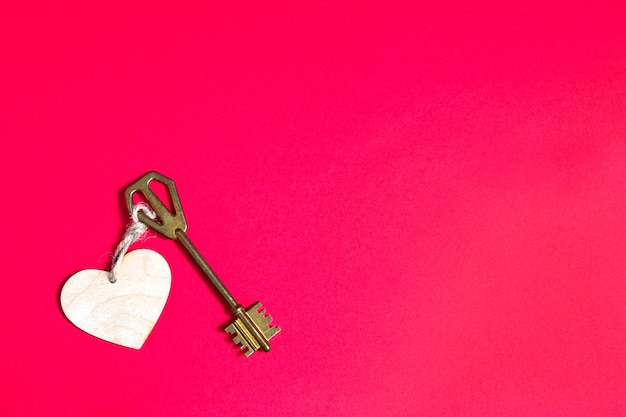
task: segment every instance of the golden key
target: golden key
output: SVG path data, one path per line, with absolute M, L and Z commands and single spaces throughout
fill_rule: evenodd
M 245 357 L 249 356 L 260 348 L 267 352 L 270 348 L 269 340 L 279 332 L 280 328 L 276 326 L 270 326 L 272 319 L 264 310 L 260 311 L 262 303 L 257 303 L 247 310 L 238 303 L 186 235 L 187 225 L 175 185 L 172 180 L 156 172 L 149 172 L 127 188 L 125 193 L 128 210 L 132 211 L 134 193 L 141 193 L 158 217 L 154 221 L 140 211 L 138 216 L 139 220 L 163 235 L 171 239 L 178 240 L 205 274 L 209 280 L 231 309 L 235 319 L 233 323 L 226 327 L 227 332 L 234 335 L 233 341 L 241 345 L 240 349 L 245 351 Z M 160 182 L 167 187 L 173 210 L 169 210 L 149 186 L 152 181 Z

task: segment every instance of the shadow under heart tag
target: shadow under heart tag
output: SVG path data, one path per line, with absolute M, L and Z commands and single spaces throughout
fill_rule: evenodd
M 123 258 L 115 284 L 108 280 L 109 272 L 95 269 L 82 270 L 71 276 L 64 285 L 61 292 L 61 306 L 67 318 L 80 329 L 98 338 L 120 345 L 136 349 L 140 349 L 156 323 L 165 305 L 171 287 L 171 271 L 165 259 L 155 251 L 144 249 L 139 249 L 127 253 Z

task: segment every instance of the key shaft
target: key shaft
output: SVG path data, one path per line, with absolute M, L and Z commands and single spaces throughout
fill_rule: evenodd
M 204 273 L 214 287 L 223 298 L 231 309 L 234 311 L 239 305 L 230 292 L 219 278 L 188 237 L 186 233 L 180 229 L 176 229 L 175 234 L 177 239 L 187 251 L 192 258 Z
M 214 287 L 224 299 L 231 309 L 234 315 L 242 321 L 248 330 L 258 342 L 261 348 L 265 351 L 270 351 L 271 347 L 253 323 L 245 312 L 244 308 L 236 301 L 230 292 L 212 269 L 206 260 L 202 256 L 183 230 L 177 228 L 175 235 L 177 239 L 187 251 L 209 280 Z

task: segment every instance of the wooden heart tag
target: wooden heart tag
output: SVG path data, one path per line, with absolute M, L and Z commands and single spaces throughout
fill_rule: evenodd
M 155 251 L 144 249 L 139 249 L 127 253 L 123 259 L 115 283 L 109 282 L 109 272 L 95 269 L 82 270 L 71 276 L 64 285 L 61 292 L 61 306 L 67 318 L 80 329 L 98 338 L 120 345 L 136 349 L 140 349 L 156 323 L 165 305 L 171 286 L 171 271 L 165 259 Z

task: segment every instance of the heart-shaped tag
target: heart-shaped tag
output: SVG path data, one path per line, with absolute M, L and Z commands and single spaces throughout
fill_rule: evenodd
M 141 347 L 150 333 L 164 308 L 171 287 L 171 271 L 165 259 L 155 251 L 144 249 L 139 249 L 127 253 L 124 257 L 115 283 L 109 283 L 108 271 L 89 269 L 80 271 L 70 277 L 64 285 L 61 294 L 61 306 L 67 318 L 80 329 L 98 338 L 120 345 L 136 349 Z

